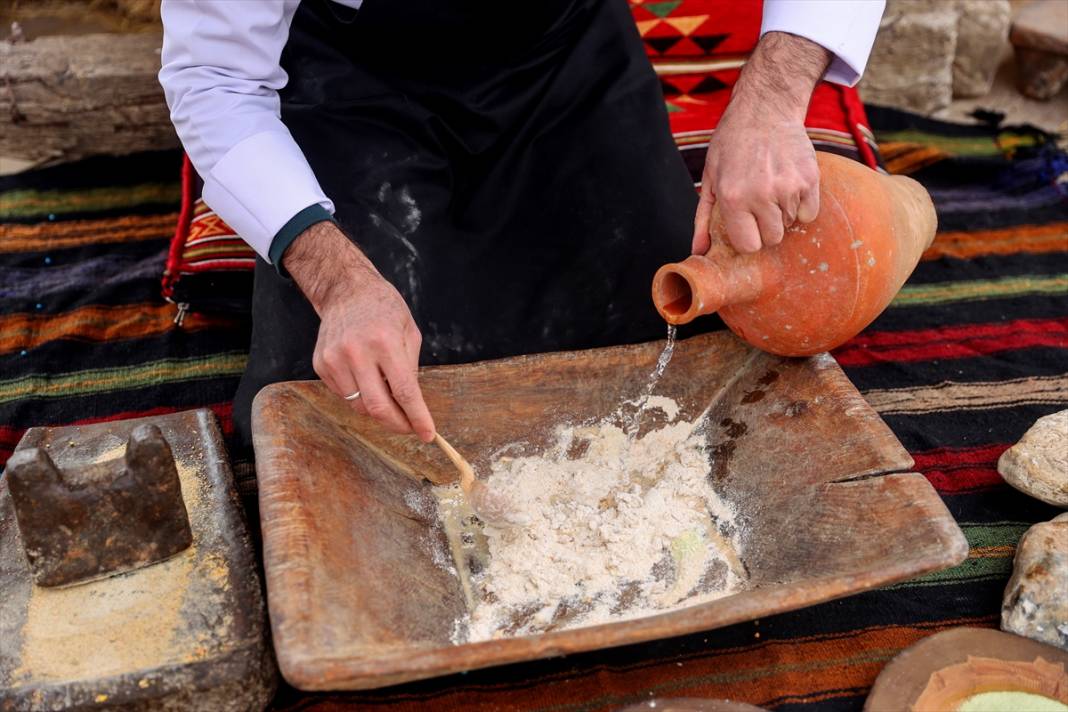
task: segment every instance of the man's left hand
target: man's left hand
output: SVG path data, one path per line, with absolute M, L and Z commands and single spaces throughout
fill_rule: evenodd
M 803 124 L 812 92 L 830 61 L 830 54 L 817 44 L 797 36 L 772 31 L 761 40 L 736 85 L 729 104 L 708 146 L 691 252 L 702 255 L 710 249 L 710 220 L 713 206 L 717 203 L 730 244 L 740 253 L 750 253 L 781 242 L 785 229 L 797 222 L 811 222 L 819 212 L 819 173 L 814 149 Z

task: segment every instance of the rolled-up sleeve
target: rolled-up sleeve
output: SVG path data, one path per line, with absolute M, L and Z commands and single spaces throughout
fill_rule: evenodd
M 765 0 L 761 32 L 761 36 L 772 31 L 784 32 L 800 36 L 815 42 L 835 55 L 824 77 L 828 81 L 853 87 L 862 75 L 871 51 L 885 5 L 885 0 Z
M 185 149 L 205 183 L 203 197 L 206 203 L 268 262 L 271 243 L 280 230 L 298 214 L 315 204 L 331 214 L 334 206 L 325 195 L 302 152 L 281 120 L 278 92 L 288 79 L 279 62 L 299 0 L 162 0 L 164 32 L 160 78 L 175 127 Z

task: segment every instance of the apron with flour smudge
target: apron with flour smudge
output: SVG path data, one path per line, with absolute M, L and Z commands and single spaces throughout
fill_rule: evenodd
M 336 207 L 336 220 L 405 298 L 423 335 L 422 364 L 458 363 L 526 353 L 585 348 L 663 338 L 665 329 L 650 300 L 650 282 L 658 265 L 687 255 L 696 203 L 693 184 L 672 139 L 660 86 L 624 0 L 538 0 L 532 3 L 483 0 L 369 0 L 357 11 L 323 0 L 303 0 L 281 60 L 290 80 L 282 93 L 282 117 Z M 274 381 L 316 377 L 310 364 L 318 327 L 317 316 L 295 285 L 261 260 L 256 269 L 250 361 L 235 403 L 235 422 L 246 443 L 251 400 L 259 388 Z

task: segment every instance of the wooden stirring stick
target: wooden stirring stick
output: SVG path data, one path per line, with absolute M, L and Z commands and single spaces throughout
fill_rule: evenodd
M 476 478 L 473 468 L 463 456 L 439 433 L 435 433 L 434 441 L 447 456 L 460 473 L 460 486 L 475 512 L 486 522 L 497 527 L 508 527 L 522 525 L 528 523 L 509 499 L 501 493 L 493 490 Z
M 472 467 L 462 455 L 439 433 L 435 433 L 434 441 L 448 457 L 460 473 L 460 485 L 465 494 L 470 497 L 472 489 L 476 482 L 474 471 Z

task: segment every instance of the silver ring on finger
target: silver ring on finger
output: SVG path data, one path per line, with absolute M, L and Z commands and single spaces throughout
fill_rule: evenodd
M 361 397 L 361 392 L 358 390 L 353 393 L 343 397 L 347 401 L 353 401 Z

